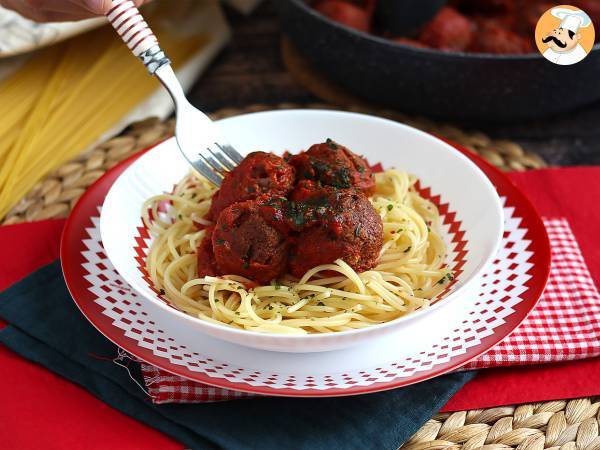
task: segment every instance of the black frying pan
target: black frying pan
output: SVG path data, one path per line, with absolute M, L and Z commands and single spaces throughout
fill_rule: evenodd
M 298 50 L 325 75 L 356 95 L 370 101 L 411 113 L 422 114 L 437 118 L 463 120 L 479 122 L 515 121 L 542 117 L 573 110 L 600 99 L 600 45 L 596 45 L 586 59 L 572 66 L 558 66 L 546 61 L 539 53 L 523 55 L 499 55 L 450 52 L 416 48 L 392 42 L 382 38 L 353 30 L 334 22 L 311 9 L 303 0 L 275 0 L 282 22 L 282 28 Z

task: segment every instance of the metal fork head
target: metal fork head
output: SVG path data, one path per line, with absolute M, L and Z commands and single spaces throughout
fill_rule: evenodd
M 202 112 L 190 105 L 177 109 L 176 139 L 182 153 L 192 166 L 212 183 L 218 187 L 226 173 L 234 168 L 243 160 L 243 156 L 239 153 L 228 143 L 223 139 L 214 123 Z
M 218 187 L 226 173 L 234 168 L 242 161 L 243 157 L 222 137 L 213 121 L 205 114 L 190 104 L 170 64 L 163 64 L 155 70 L 154 74 L 168 91 L 174 102 L 176 109 L 176 140 L 181 151 L 190 164 L 201 174 Z

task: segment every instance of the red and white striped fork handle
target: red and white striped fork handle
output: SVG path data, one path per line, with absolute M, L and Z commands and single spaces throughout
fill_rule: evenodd
M 152 75 L 160 66 L 171 63 L 160 47 L 157 39 L 137 8 L 131 0 L 112 0 L 112 7 L 106 14 L 106 16 L 113 27 L 135 56 L 139 57 L 146 66 Z

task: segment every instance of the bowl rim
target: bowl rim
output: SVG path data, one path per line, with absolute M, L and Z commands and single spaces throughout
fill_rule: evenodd
M 378 122 L 389 126 L 403 128 L 425 140 L 440 146 L 464 163 L 481 181 L 480 187 L 487 190 L 490 198 L 489 206 L 496 211 L 498 232 L 495 236 L 495 241 L 491 251 L 480 261 L 470 277 L 461 283 L 457 283 L 457 288 L 427 308 L 422 308 L 390 321 L 368 327 L 336 332 L 295 335 L 272 333 L 267 333 L 230 327 L 224 324 L 214 323 L 194 317 L 169 305 L 155 296 L 149 296 L 144 292 L 140 292 L 127 276 L 121 275 L 138 294 L 169 313 L 203 327 L 243 337 L 252 336 L 257 339 L 271 339 L 297 341 L 332 339 L 362 334 L 367 336 L 372 332 L 394 327 L 402 323 L 412 321 L 432 312 L 449 303 L 465 293 L 480 279 L 481 275 L 495 257 L 501 245 L 504 228 L 504 217 L 502 203 L 494 186 L 487 176 L 476 164 L 454 147 L 437 137 L 408 125 L 384 118 L 371 115 L 353 112 L 321 109 L 286 109 L 282 110 L 270 110 L 243 114 L 219 120 L 217 123 L 239 120 L 240 118 L 266 115 L 313 114 L 345 116 L 359 120 Z M 153 146 L 133 161 L 115 181 L 109 190 L 105 198 L 100 216 L 100 230 L 102 239 L 103 219 L 107 221 L 104 206 L 109 200 L 114 187 L 123 176 L 137 163 L 150 155 L 159 148 L 169 142 L 174 142 L 176 137 L 171 137 Z M 110 250 L 104 245 L 106 253 L 110 260 Z
M 286 1 L 297 6 L 314 19 L 332 27 L 339 31 L 346 33 L 350 38 L 367 40 L 375 44 L 382 45 L 394 50 L 401 50 L 408 53 L 424 55 L 445 60 L 453 60 L 460 58 L 468 60 L 520 61 L 531 61 L 546 60 L 541 53 L 535 52 L 524 54 L 504 54 L 480 53 L 457 51 L 443 51 L 436 49 L 426 48 L 422 48 L 400 43 L 365 32 L 354 29 L 339 23 L 321 14 L 312 8 L 303 0 L 280 0 Z M 589 53 L 600 50 L 600 42 L 594 45 Z

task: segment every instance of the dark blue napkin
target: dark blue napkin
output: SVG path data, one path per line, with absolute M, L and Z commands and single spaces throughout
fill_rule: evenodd
M 154 405 L 133 381 L 124 369 L 95 355 L 113 358 L 118 349 L 89 324 L 77 309 L 67 290 L 58 261 L 39 270 L 0 294 L 0 317 L 12 324 L 0 332 L 0 342 L 21 355 L 80 385 L 97 397 L 118 410 L 169 435 L 190 448 L 263 449 L 350 449 L 359 448 L 396 449 L 447 402 L 449 398 L 473 376 L 472 372 L 455 373 L 422 383 L 391 391 L 350 397 L 316 399 L 260 398 L 219 403 Z

